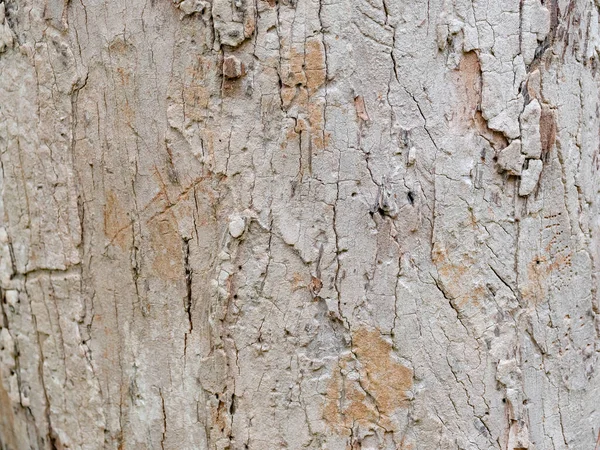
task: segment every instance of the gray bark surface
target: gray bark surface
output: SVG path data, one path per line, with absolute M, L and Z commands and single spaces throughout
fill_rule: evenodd
M 599 308 L 600 202 L 600 2 L 583 0 L 0 0 L 0 449 L 190 449 L 595 449 L 600 438 Z

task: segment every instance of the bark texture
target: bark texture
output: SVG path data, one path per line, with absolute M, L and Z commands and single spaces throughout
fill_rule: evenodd
M 599 1 L 575 0 L 0 0 L 0 448 L 4 450 L 51 449 L 595 449 L 600 430 L 599 311 L 600 224 Z

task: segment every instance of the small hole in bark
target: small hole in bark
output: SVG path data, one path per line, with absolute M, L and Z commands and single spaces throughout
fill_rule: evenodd
M 233 297 L 234 299 L 238 299 L 238 294 L 234 294 Z
M 408 201 L 409 201 L 411 205 L 413 205 L 415 200 L 414 193 L 411 191 L 410 190 L 407 194 Z
M 506 398 L 503 398 L 502 401 L 504 403 L 506 403 Z

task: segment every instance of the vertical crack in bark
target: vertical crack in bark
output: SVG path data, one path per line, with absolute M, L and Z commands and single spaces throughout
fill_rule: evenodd
M 397 67 L 397 63 L 396 58 L 394 54 L 396 38 L 396 28 L 389 22 L 390 16 L 388 6 L 386 1 L 384 0 L 382 2 L 384 12 L 386 17 L 385 24 L 391 28 L 392 32 L 392 43 L 390 51 L 390 56 L 392 61 L 395 78 L 398 84 L 401 85 L 399 78 Z
M 454 304 L 455 299 L 453 298 L 447 293 L 439 279 L 431 275 L 435 286 L 440 292 L 443 296 L 448 302 L 449 306 L 456 312 L 457 319 L 465 330 L 467 336 L 472 336 L 468 328 L 464 323 L 462 319 L 462 315 L 459 309 Z
M 191 239 L 187 238 L 183 238 L 184 248 L 184 266 L 185 270 L 186 290 L 186 294 L 185 307 L 188 319 L 189 328 L 189 332 L 193 332 L 192 307 L 192 284 L 193 270 L 190 263 L 190 247 L 189 243 Z
M 161 408 L 163 424 L 163 430 L 160 445 L 161 443 L 161 449 L 163 450 L 165 449 L 165 445 L 167 430 L 167 418 L 165 404 L 164 395 L 163 397 L 162 389 L 159 388 L 159 393 L 161 401 Z
M 403 88 L 405 91 L 411 98 L 415 104 L 423 121 L 424 122 L 423 127 L 427 134 L 430 140 L 434 146 L 436 150 L 436 155 L 438 150 L 440 150 L 433 137 L 427 125 L 427 120 L 425 115 L 419 103 L 414 94 L 411 93 L 407 88 L 403 86 Z
M 192 314 L 192 284 L 193 270 L 190 263 L 190 243 L 191 238 L 183 238 L 184 268 L 185 272 L 186 294 L 184 301 L 184 308 L 186 312 L 188 323 L 188 330 L 184 336 L 184 358 L 187 353 L 187 343 L 188 335 L 194 330 Z
M 14 278 L 18 273 L 15 255 L 14 253 L 14 249 L 11 237 L 8 231 L 5 227 L 7 243 L 10 259 L 12 271 L 11 278 Z
M 333 208 L 333 215 L 332 219 L 333 231 L 335 238 L 335 257 L 336 265 L 333 286 L 337 296 L 337 302 L 339 319 L 346 328 L 350 329 L 350 323 L 343 313 L 342 308 L 342 303 L 340 283 L 341 282 L 340 277 L 341 264 L 340 257 L 341 251 L 339 241 L 337 218 L 337 212 L 340 195 L 340 182 L 341 160 L 342 156 L 340 151 L 338 154 L 338 161 L 336 185 L 336 196 Z

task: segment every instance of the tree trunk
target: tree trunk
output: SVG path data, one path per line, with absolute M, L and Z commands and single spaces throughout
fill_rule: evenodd
M 600 447 L 599 303 L 600 235 L 599 3 L 586 0 L 6 0 L 0 2 L 0 290 L 0 449 L 507 449 L 592 449 Z

